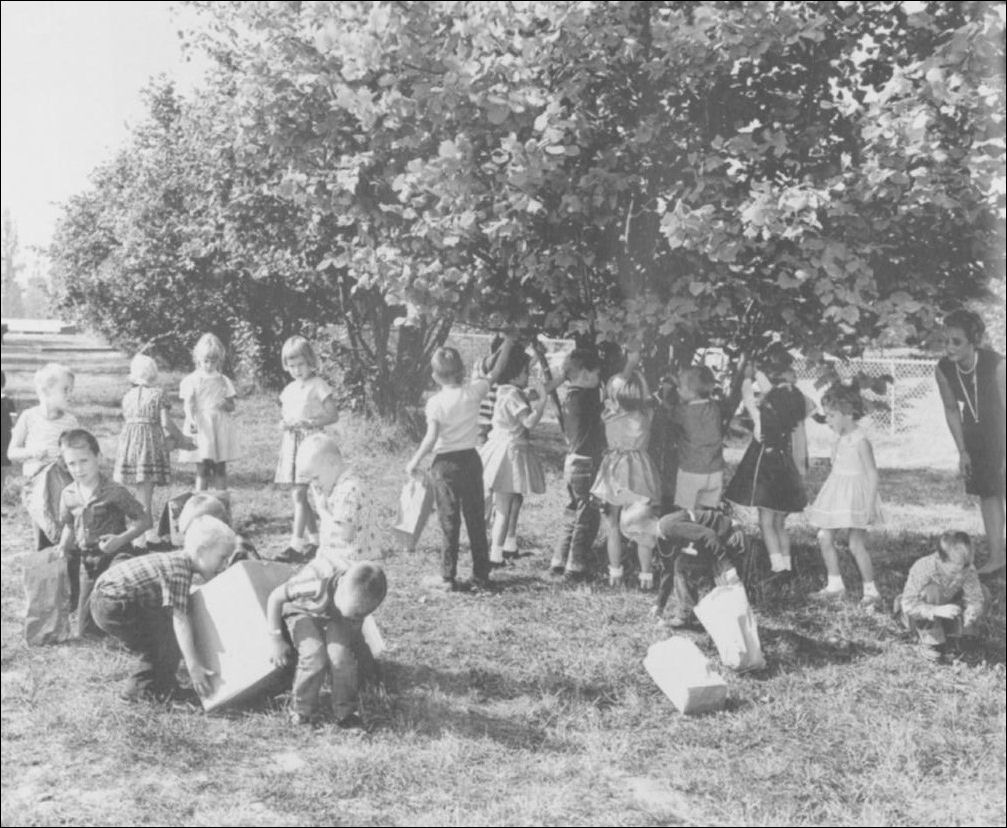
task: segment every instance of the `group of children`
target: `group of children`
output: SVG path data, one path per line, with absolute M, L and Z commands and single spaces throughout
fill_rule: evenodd
M 809 507 L 796 435 L 811 412 L 785 357 L 761 366 L 770 386 L 754 410 L 754 437 L 731 481 L 724 487 L 723 414 L 712 373 L 704 366 L 684 368 L 662 399 L 652 399 L 635 351 L 603 382 L 601 358 L 594 350 L 577 348 L 566 358 L 562 373 L 537 392 L 529 392 L 530 356 L 511 336 L 483 364 L 483 375 L 468 383 L 458 350 L 440 347 L 431 358 L 432 376 L 439 389 L 426 402 L 427 433 L 405 469 L 412 476 L 432 453 L 429 476 L 444 539 L 436 588 L 492 590 L 491 571 L 517 552 L 518 517 L 525 497 L 545 491 L 545 475 L 528 436 L 543 415 L 548 396 L 566 384 L 561 416 L 568 449 L 562 473 L 569 500 L 550 565 L 553 574 L 575 582 L 591 577 L 593 545 L 604 514 L 609 585 L 624 582 L 624 539 L 636 544 L 640 589 L 653 589 L 655 556 L 663 563 L 656 615 L 671 598 L 671 626 L 687 625 L 695 599 L 718 576 L 731 582 L 744 535 L 725 513 L 725 502 L 756 508 L 774 578 L 786 578 L 792 567 L 786 516 L 803 510 L 818 532 L 829 580 L 815 598 L 832 599 L 845 594 L 833 538 L 836 530 L 849 530 L 850 546 L 863 578 L 863 604 L 879 602 L 865 532 L 881 520 L 877 473 L 869 441 L 858 425 L 864 406 L 855 387 L 835 385 L 821 399 L 826 421 L 838 436 L 831 474 Z M 227 489 L 227 464 L 239 456 L 234 385 L 221 371 L 226 353 L 219 338 L 206 333 L 193 350 L 195 369 L 179 385 L 185 424 L 176 428 L 152 358 L 139 354 L 132 363 L 112 481 L 101 472 L 99 445 L 67 409 L 74 375 L 62 366 L 49 364 L 35 374 L 39 405 L 20 414 L 10 439 L 9 458 L 24 464 L 25 498 L 39 548 L 56 544 L 67 560 L 81 633 L 93 623 L 123 640 L 141 659 L 126 696 L 174 694 L 174 669 L 183 656 L 197 692 L 207 693 L 213 683 L 196 656 L 185 615 L 192 576 L 213 577 L 231 558 L 238 540 L 218 514 L 206 513 L 186 527 L 183 549 L 169 552 L 152 528 L 153 489 L 169 483 L 171 450 L 184 447 L 196 465 L 196 490 Z M 381 602 L 387 589 L 382 569 L 366 560 L 381 555 L 362 482 L 344 462 L 337 441 L 323 430 L 339 418 L 333 391 L 319 375 L 317 358 L 307 339 L 292 336 L 283 346 L 282 361 L 292 380 L 281 393 L 281 439 L 275 481 L 291 487 L 293 509 L 291 543 L 277 558 L 307 565 L 269 597 L 267 610 L 273 642 L 272 659 L 279 666 L 290 661 L 290 641 L 298 653 L 292 712 L 298 721 L 314 721 L 323 677 L 329 673 L 334 716 L 344 726 L 355 726 L 356 670 L 368 657 L 359 622 Z M 983 593 L 975 588 L 968 537 L 945 535 L 925 574 L 914 569 L 899 608 L 915 629 L 933 639 L 942 620 L 973 626 L 983 611 Z M 677 454 L 676 473 L 650 456 L 655 422 Z M 458 581 L 459 539 L 464 520 L 472 552 L 472 580 Z M 488 432 L 480 427 L 480 406 L 494 393 Z M 493 522 L 487 539 L 486 492 L 492 493 Z M 949 608 L 964 589 L 965 612 Z

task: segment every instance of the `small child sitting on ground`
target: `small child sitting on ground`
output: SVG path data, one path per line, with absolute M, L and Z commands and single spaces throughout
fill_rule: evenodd
M 60 435 L 59 444 L 63 460 L 73 481 L 62 490 L 59 503 L 59 519 L 62 529 L 59 545 L 61 555 L 66 560 L 71 586 L 71 603 L 78 609 L 78 636 L 93 631 L 89 599 L 94 580 L 113 563 L 133 556 L 136 552 L 132 544 L 152 526 L 147 511 L 126 487 L 109 479 L 100 469 L 100 445 L 91 433 L 82 429 L 72 429 Z
M 657 598 L 651 612 L 660 618 L 670 597 L 672 608 L 666 624 L 676 628 L 692 624 L 692 611 L 697 602 L 715 586 L 715 578 L 728 585 L 739 581 L 734 559 L 744 552 L 745 539 L 742 529 L 720 509 L 675 510 L 658 519 L 648 504 L 637 504 L 624 509 L 621 525 L 623 534 L 638 542 L 640 538 L 657 546 L 662 572 Z
M 916 561 L 910 569 L 902 594 L 895 599 L 895 614 L 905 627 L 918 635 L 921 653 L 930 661 L 938 658 L 948 639 L 976 635 L 976 626 L 983 617 L 989 602 L 989 594 L 981 583 L 975 566 L 971 540 L 965 532 L 951 531 L 942 534 L 935 552 Z
M 184 546 L 181 550 L 143 555 L 117 564 L 99 577 L 95 584 L 90 604 L 94 621 L 102 630 L 119 639 L 137 656 L 136 667 L 120 697 L 129 700 L 170 700 L 178 691 L 176 672 L 180 657 L 184 657 L 195 691 L 204 697 L 212 691 L 212 673 L 198 659 L 188 613 L 190 590 L 195 573 L 209 580 L 224 569 L 235 548 L 235 534 L 220 520 L 205 514 L 193 520 L 185 534 Z

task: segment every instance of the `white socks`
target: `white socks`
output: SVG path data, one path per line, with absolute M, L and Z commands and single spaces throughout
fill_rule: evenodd
M 792 561 L 790 556 L 785 556 L 781 554 L 770 554 L 770 564 L 773 572 L 792 571 Z
M 866 598 L 876 598 L 880 597 L 878 590 L 874 581 L 865 581 L 863 584 L 863 596 Z
M 829 574 L 825 589 L 830 592 L 845 592 L 845 586 L 841 576 L 839 575 L 834 576 Z

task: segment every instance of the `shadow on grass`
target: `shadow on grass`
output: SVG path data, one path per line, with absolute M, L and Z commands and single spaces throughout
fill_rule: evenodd
M 876 655 L 881 652 L 881 647 L 861 641 L 851 641 L 842 637 L 816 638 L 786 629 L 761 626 L 759 632 L 767 662 L 767 669 L 753 676 L 757 678 L 766 679 L 804 667 L 816 668 L 832 664 L 847 664 L 860 658 Z

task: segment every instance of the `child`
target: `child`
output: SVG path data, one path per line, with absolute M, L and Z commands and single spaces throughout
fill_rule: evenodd
M 525 395 L 529 374 L 529 355 L 516 348 L 511 351 L 499 375 L 492 425 L 488 440 L 480 450 L 485 490 L 493 492 L 495 511 L 491 542 L 490 566 L 503 566 L 505 556 L 517 556 L 516 526 L 524 496 L 531 493 L 540 494 L 545 491 L 545 479 L 541 464 L 529 441 L 529 431 L 540 421 L 548 399 L 546 391 L 531 405 Z
M 678 438 L 678 467 L 675 490 L 674 504 L 682 509 L 715 508 L 720 502 L 723 489 L 723 439 L 721 406 L 710 397 L 717 385 L 712 372 L 706 365 L 686 368 L 679 372 L 678 391 L 680 402 L 672 411 L 672 422 L 676 429 Z
M 120 696 L 126 700 L 169 701 L 179 690 L 175 676 L 180 657 L 184 658 L 195 691 L 202 697 L 212 692 L 212 673 L 198 659 L 188 614 L 189 599 L 193 576 L 198 574 L 207 581 L 223 570 L 234 551 L 235 535 L 224 523 L 210 516 L 199 516 L 189 527 L 181 550 L 143 555 L 117 564 L 98 578 L 91 596 L 90 609 L 97 627 L 122 641 L 136 656 L 136 666 Z
M 603 420 L 608 448 L 601 461 L 598 472 L 590 493 L 607 505 L 609 580 L 611 586 L 621 586 L 623 577 L 622 556 L 622 538 L 620 532 L 620 511 L 623 507 L 642 502 L 656 504 L 661 500 L 661 486 L 647 450 L 653 415 L 648 409 L 649 394 L 644 376 L 636 369 L 640 355 L 636 350 L 628 355 L 623 371 L 608 381 L 606 409 Z M 646 540 L 637 543 L 640 566 L 639 587 L 646 591 L 653 587 L 652 558 L 653 544 Z
M 8 449 L 10 445 L 14 411 L 13 404 L 6 392 L 6 374 L 0 370 L 0 421 L 0 449 L 2 449 L 2 465 L 0 465 L 0 491 L 2 493 L 11 464 L 8 454 Z
M 220 373 L 226 353 L 221 342 L 215 335 L 208 333 L 200 337 L 193 351 L 193 358 L 196 369 L 182 380 L 179 391 L 185 414 L 185 433 L 196 437 L 196 451 L 188 455 L 196 460 L 196 490 L 201 491 L 209 488 L 226 490 L 228 485 L 226 463 L 238 457 L 238 441 L 231 415 L 235 409 L 236 392 L 229 378 Z
M 873 607 L 881 599 L 875 584 L 872 562 L 866 547 L 866 529 L 882 522 L 881 504 L 878 492 L 879 477 L 870 441 L 857 424 L 865 412 L 858 386 L 836 383 L 823 395 L 822 404 L 827 424 L 839 436 L 833 451 L 831 472 L 813 504 L 805 512 L 810 524 L 819 528 L 818 539 L 827 570 L 828 580 L 826 586 L 811 597 L 819 599 L 829 599 L 845 596 L 845 588 L 840 572 L 834 538 L 836 529 L 849 529 L 849 546 L 863 579 L 862 607 Z
M 219 520 L 232 529 L 229 500 L 225 498 L 226 492 L 212 493 L 205 491 L 192 494 L 183 505 L 177 521 L 178 527 L 183 536 L 196 518 L 203 515 L 209 515 Z M 260 557 L 255 547 L 247 537 L 236 533 L 234 552 L 227 562 L 228 566 L 239 561 L 248 560 L 259 560 Z
M 144 507 L 152 523 L 152 503 L 154 486 L 166 486 L 170 481 L 169 452 L 166 437 L 170 432 L 168 417 L 169 405 L 161 389 L 157 386 L 158 370 L 156 362 L 149 356 L 137 354 L 131 362 L 129 378 L 134 387 L 123 396 L 122 407 L 125 424 L 119 438 L 113 478 L 117 483 L 137 485 L 138 498 Z M 139 549 L 161 541 L 158 533 L 152 530 L 136 544 Z
M 563 405 L 564 434 L 568 449 L 564 465 L 564 481 L 569 496 L 562 534 L 555 548 L 551 564 L 552 574 L 563 575 L 570 581 L 582 580 L 588 574 L 591 549 L 599 527 L 599 511 L 590 493 L 606 444 L 602 417 L 603 407 L 599 390 L 601 362 L 596 351 L 577 348 L 567 357 L 562 374 L 570 384 Z
M 324 549 L 320 549 L 316 558 L 270 594 L 267 603 L 267 617 L 272 638 L 271 661 L 278 667 L 286 666 L 293 651 L 284 639 L 284 623 L 297 652 L 297 668 L 293 686 L 291 720 L 297 724 L 313 724 L 318 716 L 319 695 L 326 676 L 330 679 L 331 705 L 336 724 L 342 728 L 361 728 L 363 724 L 357 712 L 358 674 L 361 659 L 367 660 L 370 654 L 361 632 L 362 621 L 379 606 L 387 592 L 386 578 L 381 566 L 368 562 L 357 562 L 347 568 L 340 562 L 330 559 Z
M 124 486 L 108 480 L 100 470 L 100 449 L 97 441 L 91 433 L 81 429 L 73 429 L 62 434 L 59 439 L 63 460 L 73 481 L 61 493 L 59 512 L 62 529 L 59 545 L 61 555 L 67 560 L 71 586 L 71 604 L 78 604 L 78 635 L 82 636 L 93 630 L 89 608 L 89 600 L 94 580 L 113 563 L 134 556 L 133 541 L 152 527 L 149 514 Z
M 788 579 L 792 570 L 791 547 L 785 524 L 788 513 L 803 511 L 807 501 L 804 485 L 794 462 L 792 444 L 793 434 L 798 424 L 804 421 L 806 413 L 804 395 L 788 381 L 790 359 L 781 355 L 766 365 L 766 372 L 771 386 L 760 402 L 757 429 L 725 493 L 725 499 L 742 506 L 757 507 L 761 532 L 769 557 L 773 580 Z
M 936 552 L 916 561 L 910 569 L 903 592 L 895 601 L 895 616 L 910 630 L 918 635 L 921 653 L 929 660 L 937 659 L 949 636 L 975 635 L 975 627 L 982 618 L 989 599 L 974 565 L 972 545 L 969 536 L 963 532 L 949 531 L 941 535 Z
M 734 560 L 744 552 L 744 533 L 721 509 L 701 509 L 694 512 L 676 509 L 658 520 L 647 504 L 636 504 L 625 509 L 622 516 L 623 533 L 630 538 L 656 544 L 662 564 L 662 575 L 657 598 L 651 613 L 660 618 L 670 597 L 671 613 L 667 622 L 670 627 L 679 628 L 692 624 L 692 611 L 699 599 L 713 588 L 717 578 L 728 584 L 740 581 Z
M 488 377 L 465 384 L 464 367 L 457 349 L 440 347 L 431 357 L 432 376 L 441 389 L 426 402 L 427 431 L 421 444 L 406 467 L 406 474 L 413 475 L 421 461 L 433 450 L 434 457 L 430 472 L 438 516 L 445 539 L 441 564 L 441 577 L 437 586 L 447 592 L 459 589 L 456 580 L 459 536 L 462 516 L 465 520 L 473 561 L 472 584 L 479 588 L 491 589 L 485 522 L 482 465 L 476 446 L 478 431 L 478 412 L 480 401 L 497 381 L 508 361 L 515 340 L 507 337 Z
M 324 550 L 329 558 L 347 562 L 378 557 L 381 553 L 374 531 L 374 522 L 371 516 L 370 501 L 358 476 L 345 462 L 335 439 L 329 435 L 319 433 L 308 436 L 298 449 L 297 464 L 304 478 L 312 487 L 321 518 L 320 550 Z
M 497 393 L 497 386 L 492 384 L 490 390 L 480 403 L 478 421 L 478 439 L 479 445 L 485 444 L 492 428 L 494 411 Z M 496 334 L 491 341 L 490 352 L 473 367 L 473 379 L 486 379 L 492 371 L 494 364 L 504 340 L 502 336 Z
M 294 560 L 303 555 L 309 557 L 317 550 L 318 528 L 315 514 L 308 500 L 308 485 L 296 460 L 299 447 L 306 437 L 337 421 L 339 415 L 332 389 L 317 373 L 318 361 L 312 346 L 303 336 L 293 336 L 284 343 L 282 351 L 282 364 L 293 379 L 280 394 L 283 433 L 274 482 L 291 485 L 291 494 L 293 505 L 293 525 L 290 543 L 282 555 L 283 559 Z
M 51 362 L 36 372 L 34 379 L 39 405 L 25 410 L 19 417 L 13 428 L 8 454 L 11 461 L 23 463 L 23 475 L 26 480 L 23 495 L 24 505 L 34 524 L 36 549 L 41 549 L 55 545 L 60 539 L 59 503 L 62 489 L 72 481 L 62 462 L 58 440 L 62 432 L 79 428 L 77 418 L 66 410 L 74 384 L 74 374 L 65 366 Z

